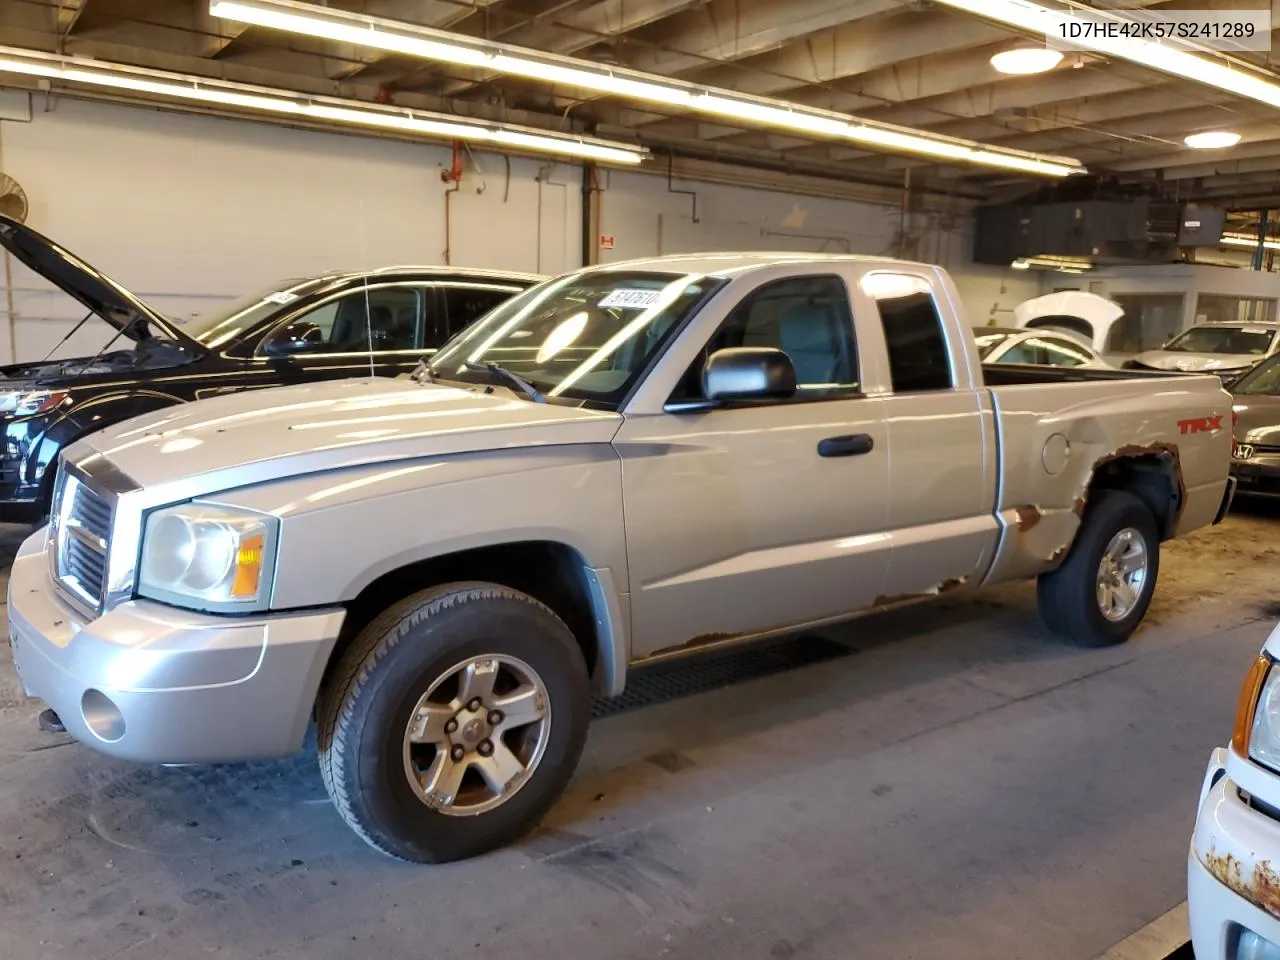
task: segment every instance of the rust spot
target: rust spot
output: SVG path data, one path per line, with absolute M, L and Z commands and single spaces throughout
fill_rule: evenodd
M 1219 881 L 1247 900 L 1274 916 L 1280 917 L 1280 876 L 1268 860 L 1260 860 L 1255 866 L 1251 876 L 1246 883 L 1241 862 L 1231 854 L 1217 855 L 1212 847 L 1204 859 L 1205 866 Z
M 968 577 L 964 577 L 947 579 L 941 582 L 936 589 L 936 592 L 940 594 L 961 588 L 966 584 Z
M 1175 444 L 1164 442 L 1154 442 L 1150 444 L 1131 444 L 1122 446 L 1095 461 L 1085 485 L 1086 492 L 1100 471 L 1112 462 L 1144 456 L 1155 456 L 1170 463 L 1176 488 L 1177 500 L 1170 524 L 1170 530 L 1176 530 L 1186 498 L 1186 490 L 1181 467 L 1179 447 Z M 1079 515 L 1083 515 L 1085 500 L 1083 496 L 1076 500 L 1075 505 Z
M 1058 562 L 1066 555 L 1069 550 L 1070 545 L 1068 543 L 1057 548 L 1048 558 L 1049 562 L 1054 563 Z
M 1076 498 L 1072 507 L 1072 512 L 1078 517 L 1083 517 L 1087 503 L 1085 498 L 1082 496 Z
M 734 639 L 742 634 L 735 633 L 708 633 L 696 636 L 682 643 L 657 650 L 645 657 L 647 659 L 679 653 L 693 652 L 699 648 Z
M 1027 505 L 1014 508 L 1015 520 L 1018 530 L 1023 533 L 1028 532 L 1038 524 L 1042 517 L 1042 513 L 1038 507 Z
M 928 599 L 964 586 L 968 580 L 967 576 L 958 578 L 950 578 L 921 593 L 894 595 L 878 595 L 873 602 L 872 607 L 886 607 L 908 602 Z

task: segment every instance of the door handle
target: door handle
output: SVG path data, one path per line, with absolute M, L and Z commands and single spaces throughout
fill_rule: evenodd
M 871 452 L 874 446 L 873 438 L 867 433 L 826 438 L 819 442 L 817 450 L 820 456 L 827 457 L 840 457 L 862 455 Z

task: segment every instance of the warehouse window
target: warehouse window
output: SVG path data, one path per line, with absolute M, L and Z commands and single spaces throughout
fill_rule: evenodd
M 953 385 L 944 327 L 930 286 L 924 278 L 910 275 L 875 272 L 862 277 L 861 287 L 877 304 L 888 353 L 892 386 L 895 393 L 947 390 Z

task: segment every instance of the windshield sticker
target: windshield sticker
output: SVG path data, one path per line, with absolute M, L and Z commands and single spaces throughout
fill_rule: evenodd
M 605 296 L 597 305 L 600 308 L 620 307 L 630 309 L 643 309 L 651 307 L 658 303 L 662 293 L 662 289 L 615 289 Z
M 284 305 L 292 302 L 298 298 L 296 294 L 286 291 L 284 292 L 278 292 L 270 294 L 263 298 L 263 302 Z

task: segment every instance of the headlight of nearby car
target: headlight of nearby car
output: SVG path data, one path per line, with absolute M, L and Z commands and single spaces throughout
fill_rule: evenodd
M 244 612 L 266 609 L 270 594 L 272 567 L 279 521 L 266 515 L 229 507 L 192 502 L 157 510 L 147 516 L 144 527 L 137 590 L 139 595 L 185 607 L 218 612 Z
M 38 390 L 34 391 L 18 391 L 0 392 L 0 414 L 7 414 L 15 416 L 31 416 L 49 411 L 61 404 L 70 394 L 66 391 L 53 391 Z

